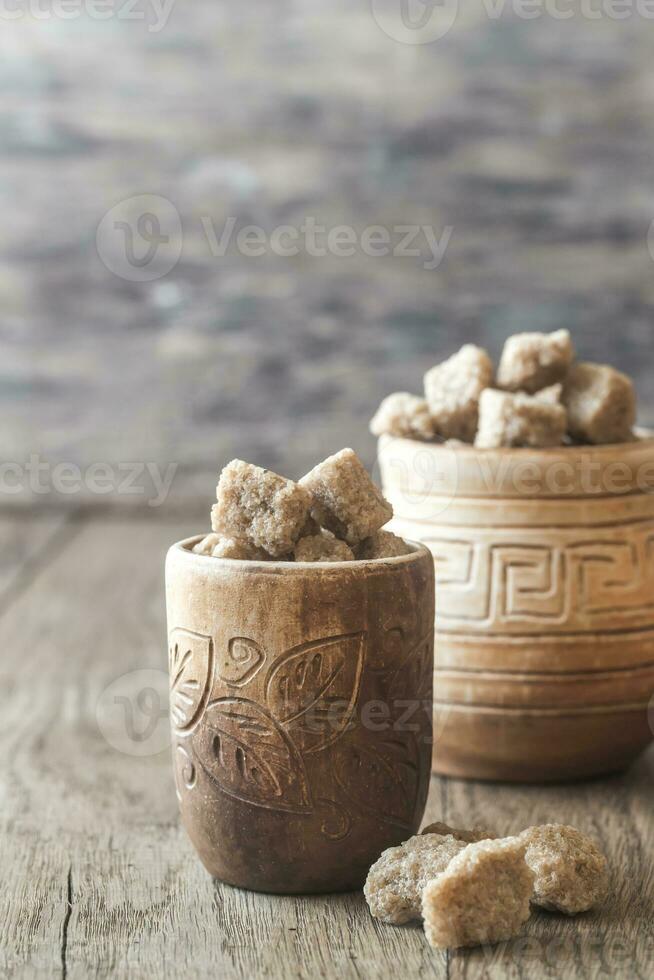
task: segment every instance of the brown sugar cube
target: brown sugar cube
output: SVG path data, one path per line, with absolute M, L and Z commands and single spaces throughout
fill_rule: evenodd
M 563 381 L 574 358 L 574 351 L 569 331 L 563 329 L 548 334 L 534 332 L 517 334 L 508 338 L 504 346 L 497 372 L 497 386 L 511 391 L 521 390 L 532 394 L 557 382 Z
M 209 533 L 200 541 L 195 544 L 192 550 L 194 553 L 208 556 L 212 555 L 214 548 L 218 545 L 221 540 L 220 536 L 214 533 Z
M 474 446 L 481 448 L 520 447 L 545 447 L 561 445 L 566 431 L 567 417 L 563 406 L 521 393 L 514 394 L 489 388 L 481 394 L 479 410 L 479 426 Z
M 261 549 L 256 548 L 248 543 L 233 538 L 225 537 L 212 532 L 208 534 L 192 548 L 194 553 L 209 556 L 237 559 L 256 560 L 270 560 L 270 555 Z
M 477 425 L 479 396 L 493 381 L 493 364 L 487 352 L 471 343 L 462 347 L 457 354 L 428 371 L 424 378 L 425 392 L 436 434 L 446 439 L 457 438 L 469 443 L 473 441 Z
M 591 839 L 571 826 L 550 824 L 528 828 L 519 836 L 526 845 L 526 861 L 535 875 L 532 903 L 546 909 L 572 915 L 589 910 L 602 902 L 608 893 L 608 875 L 606 858 Z
M 437 834 L 443 836 L 451 835 L 457 840 L 467 843 L 474 843 L 482 840 L 495 839 L 497 835 L 483 828 L 474 828 L 470 830 L 453 828 L 442 822 L 435 822 L 427 826 L 421 831 L 421 835 L 428 834 Z
M 518 837 L 496 840 L 484 840 L 467 846 L 451 860 L 445 871 L 423 889 L 422 908 L 425 933 L 430 945 L 436 948 L 451 948 L 503 941 L 516 935 L 529 917 L 534 875 L 525 862 L 526 845 Z
M 307 520 L 312 502 L 310 494 L 303 487 L 272 472 L 242 461 L 235 458 L 222 471 L 216 492 L 217 502 L 212 509 L 212 526 L 214 531 L 222 536 L 239 540 L 262 549 L 276 559 L 291 553 Z
M 359 546 L 356 553 L 358 560 L 368 560 L 394 557 L 408 554 L 410 549 L 403 539 L 388 531 L 379 530 L 364 540 Z
M 371 867 L 364 886 L 364 894 L 372 915 L 388 923 L 401 924 L 421 917 L 422 892 L 426 884 L 445 870 L 451 860 L 467 846 L 451 836 L 427 835 L 412 837 L 401 845 L 387 849 Z
M 534 396 L 539 401 L 554 405 L 561 404 L 563 391 L 563 383 L 556 383 L 556 384 L 549 386 L 538 391 Z
M 402 392 L 396 392 L 386 397 L 381 403 L 370 423 L 370 430 L 373 435 L 379 436 L 383 434 L 421 440 L 433 440 L 436 433 L 428 405 L 426 400 L 410 393 Z
M 319 535 L 322 529 L 318 523 L 313 517 L 309 516 L 302 529 L 300 534 L 300 538 L 310 536 Z
M 566 381 L 563 392 L 563 400 L 568 412 L 568 426 L 571 436 L 578 441 L 595 444 L 603 444 L 624 442 L 632 440 L 632 429 L 636 420 L 636 397 L 632 381 L 624 374 L 609 366 L 586 362 L 580 362 L 573 366 Z
M 355 556 L 353 552 L 346 543 L 337 539 L 330 532 L 323 530 L 317 534 L 306 535 L 300 538 L 295 547 L 294 556 L 296 562 L 333 562 L 354 560 Z
M 252 545 L 247 542 L 227 537 L 217 536 L 218 540 L 211 553 L 213 557 L 219 557 L 232 559 L 249 560 L 271 560 L 270 554 L 263 550 Z
M 371 479 L 357 455 L 352 449 L 346 448 L 331 456 L 315 467 L 300 480 L 301 487 L 313 496 L 312 516 L 323 526 L 350 545 L 356 545 L 390 520 L 393 515 L 392 507 L 384 498 Z

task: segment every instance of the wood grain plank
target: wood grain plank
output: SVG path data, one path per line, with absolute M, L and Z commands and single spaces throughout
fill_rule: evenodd
M 61 953 L 67 905 L 69 856 L 58 840 L 48 840 L 47 847 L 23 822 L 24 808 L 29 806 L 29 796 L 24 790 L 27 774 L 12 756 L 13 738 L 28 730 L 29 710 L 16 726 L 10 690 L 2 688 L 6 697 L 0 717 L 0 738 L 8 763 L 3 792 L 2 824 L 4 832 L 0 834 L 0 866 L 3 870 L 3 887 L 0 891 L 0 969 L 4 975 L 29 976 L 33 969 L 55 976 L 61 969 Z M 21 598 L 27 609 L 31 592 L 39 575 L 60 554 L 75 534 L 75 529 L 64 515 L 50 514 L 46 516 L 22 515 L 0 518 L 0 617 Z M 3 646 L 3 661 L 7 676 L 15 676 L 21 656 L 20 642 Z
M 64 543 L 73 513 L 53 512 L 43 516 L 32 513 L 21 513 L 18 509 L 14 515 L 0 514 L 0 612 L 13 590 L 27 587 L 38 568 L 51 559 L 57 548 Z
M 614 871 L 614 897 L 601 913 L 572 920 L 535 913 L 521 939 L 493 948 L 446 954 L 429 949 L 419 926 L 393 928 L 370 918 L 362 896 L 275 897 L 244 892 L 213 882 L 200 865 L 179 824 L 170 766 L 165 699 L 167 690 L 162 568 L 167 544 L 195 530 L 193 526 L 114 520 L 83 525 L 0 617 L 0 642 L 7 653 L 0 661 L 0 684 L 7 697 L 0 719 L 0 750 L 8 763 L 0 777 L 3 806 L 0 828 L 0 862 L 6 883 L 0 894 L 0 972 L 6 976 L 131 977 L 143 975 L 242 978 L 389 978 L 400 970 L 407 977 L 644 977 L 652 950 L 652 796 L 654 760 L 651 754 L 623 777 L 566 787 L 496 786 L 433 778 L 427 818 L 463 824 L 485 823 L 506 834 L 535 822 L 563 820 L 595 833 L 608 851 Z
M 64 969 L 68 978 L 108 975 L 263 977 L 389 977 L 400 960 L 411 977 L 445 977 L 446 956 L 428 949 L 420 928 L 394 929 L 370 918 L 361 893 L 329 897 L 275 897 L 248 893 L 214 883 L 201 867 L 179 825 L 169 758 L 169 738 L 161 739 L 160 720 L 165 729 L 166 653 L 162 581 L 163 558 L 168 543 L 195 530 L 147 523 L 111 522 L 84 526 L 67 550 L 42 574 L 29 595 L 18 598 L 0 626 L 1 643 L 19 654 L 0 663 L 0 684 L 10 691 L 9 710 L 0 724 L 0 746 L 11 764 L 3 779 L 6 804 L 3 816 L 4 859 L 9 870 L 5 927 L 14 951 L 2 966 L 11 975 Z M 17 862 L 14 849 L 26 854 L 23 838 L 48 861 L 25 881 L 25 855 Z M 148 686 L 162 696 L 155 714 L 138 711 L 137 695 Z M 127 728 L 142 733 L 153 716 L 156 720 L 142 758 L 135 754 L 144 744 L 126 739 Z M 129 698 L 118 713 L 104 712 L 107 693 Z
M 2 776 L 2 826 L 0 858 L 7 884 L 2 891 L 2 933 L 0 972 L 15 976 L 66 973 L 69 931 L 75 915 L 67 900 L 74 895 L 86 838 L 100 840 L 103 828 L 116 823 L 115 813 L 122 807 L 125 820 L 138 790 L 138 782 L 147 776 L 146 760 L 131 760 L 114 752 L 100 734 L 95 721 L 95 707 L 102 684 L 114 674 L 113 641 L 115 617 L 132 636 L 137 622 L 136 644 L 131 647 L 138 662 L 150 652 L 138 631 L 149 610 L 130 609 L 129 573 L 121 568 L 121 552 L 105 545 L 112 540 L 112 527 L 106 527 L 94 538 L 81 526 L 77 537 L 46 566 L 28 589 L 16 593 L 0 624 L 0 635 L 5 654 L 0 663 L 0 676 L 6 702 L 0 720 L 0 746 L 8 764 Z M 104 665 L 97 673 L 92 669 L 100 650 L 111 651 L 101 659 Z M 123 546 L 130 555 L 128 528 L 120 538 Z M 105 565 L 104 582 L 98 573 L 107 557 L 113 564 Z M 123 762 L 123 772 L 113 764 L 114 757 Z M 93 613 L 107 608 L 108 618 Z M 105 605 L 103 593 L 111 599 Z

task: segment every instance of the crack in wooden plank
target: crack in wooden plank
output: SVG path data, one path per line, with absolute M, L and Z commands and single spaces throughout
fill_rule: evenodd
M 67 958 L 68 930 L 73 908 L 72 883 L 72 865 L 70 865 L 68 870 L 67 881 L 67 886 L 66 909 L 62 931 L 61 954 L 62 980 L 66 980 L 67 974 Z

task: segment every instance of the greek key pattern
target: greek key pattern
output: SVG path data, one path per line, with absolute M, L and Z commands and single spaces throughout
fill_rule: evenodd
M 436 559 L 436 625 L 441 631 L 462 632 L 488 631 L 501 633 L 592 632 L 603 629 L 648 627 L 654 625 L 654 520 L 645 520 L 625 526 L 596 529 L 568 527 L 524 529 L 472 528 L 438 528 L 438 535 L 421 537 Z

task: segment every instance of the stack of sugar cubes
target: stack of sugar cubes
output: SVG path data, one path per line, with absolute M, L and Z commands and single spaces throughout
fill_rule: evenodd
M 459 352 L 427 372 L 424 378 L 425 398 L 400 391 L 390 395 L 382 402 L 370 425 L 371 432 L 377 436 L 384 434 L 426 441 L 447 440 L 450 444 L 469 443 L 479 448 L 520 447 L 548 447 L 569 444 L 599 444 L 618 443 L 632 440 L 636 414 L 636 399 L 633 384 L 627 376 L 607 365 L 576 361 L 571 337 L 566 329 L 549 333 L 525 333 L 512 336 L 506 341 L 497 371 L 486 351 L 472 344 L 465 344 Z
M 222 471 L 216 491 L 217 501 L 212 508 L 211 519 L 213 531 L 194 546 L 193 551 L 199 554 L 222 558 L 265 561 L 332 562 L 389 558 L 405 554 L 410 550 L 402 539 L 381 528 L 393 517 L 393 510 L 371 479 L 361 461 L 353 450 L 346 448 L 317 465 L 297 483 L 265 469 L 237 459 L 231 461 Z

